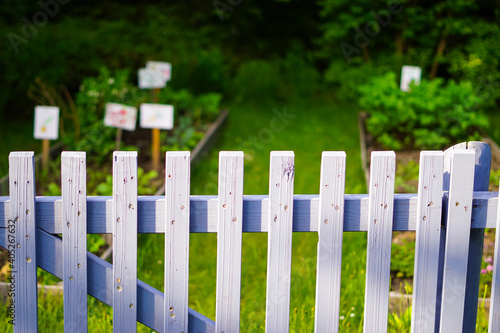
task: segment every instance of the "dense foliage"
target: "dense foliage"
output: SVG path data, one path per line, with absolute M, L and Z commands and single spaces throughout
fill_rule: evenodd
M 483 100 L 480 96 L 475 94 L 472 84 L 468 81 L 444 83 L 442 79 L 436 79 L 432 81 L 424 80 L 418 85 L 411 84 L 411 92 L 401 91 L 397 83 L 395 73 L 390 72 L 384 75 L 372 78 L 368 84 L 360 87 L 361 96 L 360 103 L 362 107 L 369 112 L 370 116 L 367 121 L 367 130 L 376 137 L 378 142 L 388 149 L 400 150 L 404 148 L 433 149 L 440 149 L 461 141 L 479 139 L 478 127 L 484 127 L 488 125 L 487 119 L 478 108 Z

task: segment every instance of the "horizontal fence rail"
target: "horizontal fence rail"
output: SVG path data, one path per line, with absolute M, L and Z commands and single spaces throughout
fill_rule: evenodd
M 91 197 L 86 194 L 86 158 L 83 152 L 63 152 L 61 169 L 62 197 L 35 197 L 35 175 L 33 153 L 20 152 L 10 154 L 10 196 L 0 197 L 0 246 L 8 250 L 16 273 L 16 315 L 15 332 L 36 331 L 38 327 L 36 273 L 37 266 L 62 279 L 64 284 L 64 326 L 66 332 L 87 332 L 87 293 L 113 307 L 113 327 L 115 332 L 136 332 L 136 320 L 159 332 L 236 332 L 240 330 L 242 232 L 268 232 L 266 300 L 266 332 L 285 332 L 289 330 L 292 241 L 292 232 L 318 232 L 315 320 L 315 331 L 338 332 L 339 326 L 343 232 L 362 231 L 367 233 L 367 248 L 364 332 L 387 332 L 392 231 L 416 231 L 412 319 L 412 332 L 468 331 L 475 326 L 475 315 L 467 315 L 476 307 L 480 266 L 475 261 L 480 258 L 485 228 L 500 228 L 498 192 L 487 192 L 491 154 L 487 145 L 478 141 L 455 146 L 444 152 L 421 152 L 418 194 L 395 194 L 395 152 L 372 152 L 368 195 L 345 194 L 345 152 L 323 152 L 318 195 L 294 195 L 294 152 L 271 152 L 269 195 L 243 195 L 244 157 L 243 152 L 221 152 L 219 162 L 219 190 L 217 196 L 190 196 L 190 152 L 170 152 L 166 154 L 165 196 L 137 196 L 137 152 L 115 152 L 113 156 L 113 197 Z M 189 259 L 189 233 L 217 233 L 216 317 L 213 321 L 188 307 Z M 137 233 L 165 233 L 165 294 L 137 279 Z M 86 234 L 113 234 L 113 266 L 86 250 Z M 500 330 L 499 267 L 495 259 L 489 325 L 490 333 Z M 500 259 L 500 246 L 495 242 L 495 256 Z

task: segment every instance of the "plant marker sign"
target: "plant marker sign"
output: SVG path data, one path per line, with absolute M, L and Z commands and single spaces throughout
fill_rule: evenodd
M 150 68 L 142 68 L 138 70 L 138 78 L 139 88 L 144 89 L 151 89 L 162 88 L 166 86 L 166 82 L 160 72 L 154 70 Z
M 410 84 L 413 80 L 417 86 L 420 82 L 421 78 L 421 68 L 417 66 L 403 66 L 402 69 L 401 80 L 400 85 L 400 89 L 407 92 L 410 91 Z
M 58 139 L 59 119 L 59 107 L 51 106 L 36 106 L 35 109 L 34 136 L 35 139 L 52 140 Z
M 110 127 L 114 127 L 131 131 L 134 131 L 136 126 L 137 108 L 121 104 L 115 103 L 107 103 L 105 109 L 105 113 L 104 124 Z
M 167 62 L 149 61 L 146 64 L 146 69 L 150 69 L 156 72 L 161 76 L 165 83 L 171 80 L 171 72 L 172 68 L 171 64 Z
M 154 104 L 150 103 L 145 103 L 140 105 L 140 126 L 143 128 L 156 128 L 161 129 L 168 130 L 173 128 L 174 111 L 174 107 L 171 105 Z

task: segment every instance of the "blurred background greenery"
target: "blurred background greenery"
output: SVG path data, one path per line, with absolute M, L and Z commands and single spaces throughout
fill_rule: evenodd
M 217 151 L 245 149 L 245 194 L 264 194 L 267 189 L 270 150 L 294 150 L 296 155 L 295 193 L 318 193 L 320 157 L 323 150 L 343 150 L 347 152 L 347 172 L 346 193 L 366 193 L 360 156 L 357 112 L 362 109 L 369 113 L 367 128 L 381 149 L 441 149 L 463 140 L 476 139 L 485 131 L 499 143 L 500 135 L 498 108 L 500 97 L 500 2 L 496 0 L 429 1 L 301 0 L 130 1 L 50 1 L 7 0 L 0 3 L 0 35 L 4 36 L 4 46 L 0 50 L 0 75 L 3 82 L 0 91 L 0 175 L 7 174 L 7 154 L 13 150 L 40 150 L 40 142 L 33 140 L 33 107 L 40 104 L 57 105 L 61 108 L 60 137 L 67 150 L 87 150 L 89 167 L 89 194 L 110 195 L 109 161 L 114 147 L 114 130 L 102 125 L 104 103 L 115 102 L 136 106 L 151 99 L 149 93 L 137 88 L 137 70 L 150 60 L 167 61 L 172 64 L 172 79 L 159 95 L 160 103 L 173 103 L 176 108 L 176 130 L 162 134 L 162 150 L 192 149 L 222 107 L 231 110 L 228 122 L 213 152 L 192 169 L 192 194 L 217 194 Z M 314 289 L 317 234 L 297 232 L 293 240 L 291 330 L 298 332 L 312 331 L 314 319 Z M 247 234 L 243 241 L 242 312 L 242 331 L 262 331 L 265 317 L 265 279 L 266 235 Z M 344 237 L 340 329 L 347 332 L 362 330 L 366 234 L 346 233 Z M 190 287 L 190 306 L 212 318 L 215 313 L 215 279 L 216 235 L 195 234 L 191 236 Z M 139 235 L 139 277 L 161 291 L 163 287 L 163 235 Z M 52 311 L 41 311 L 39 316 L 45 328 L 51 331 L 61 331 L 62 300 L 48 297 L 39 301 Z M 89 328 L 94 332 L 111 330 L 110 309 L 97 301 L 90 301 Z M 412 278 L 412 244 L 395 244 L 394 275 Z M 422 82 L 409 93 L 400 92 L 399 81 L 403 64 L 422 67 Z M 409 331 L 409 313 L 390 314 L 389 329 L 398 332 Z M 273 118 L 285 108 L 292 117 L 283 129 L 264 136 Z M 54 175 L 41 189 L 45 194 L 59 195 L 58 160 L 48 172 Z M 418 173 L 418 165 L 411 163 L 400 169 L 406 173 L 397 180 L 405 183 Z M 150 194 L 154 174 L 141 171 L 144 180 L 141 194 Z M 145 148 L 140 137 L 126 143 L 125 149 Z M 478 331 L 487 329 L 483 310 L 478 316 Z M 53 283 L 47 274 L 40 274 L 40 282 Z M 6 330 L 4 317 L 0 317 L 0 330 Z

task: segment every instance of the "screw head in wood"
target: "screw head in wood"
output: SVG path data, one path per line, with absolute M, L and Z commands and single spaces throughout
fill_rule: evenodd
M 29 264 L 31 262 L 31 258 L 29 257 L 27 257 L 26 260 Z
M 74 280 L 73 276 L 70 276 L 69 280 L 70 278 L 70 281 L 72 281 Z
M 119 285 L 117 288 L 118 291 L 121 291 L 122 289 L 121 285 L 120 287 Z

